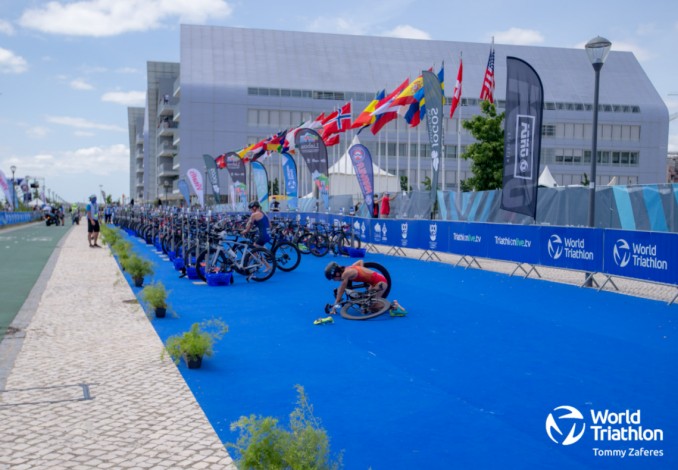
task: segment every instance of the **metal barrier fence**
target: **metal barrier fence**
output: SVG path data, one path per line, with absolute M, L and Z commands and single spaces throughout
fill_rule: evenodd
M 594 228 L 461 222 L 451 222 L 436 220 L 374 219 L 313 213 L 286 214 L 302 221 L 322 221 L 332 224 L 347 223 L 365 244 L 388 245 L 390 254 L 400 254 L 403 248 L 421 249 L 428 259 L 436 258 L 435 251 L 459 255 L 469 266 L 476 258 L 486 258 L 517 263 L 517 268 L 529 274 L 522 265 L 532 269 L 535 265 L 605 274 L 610 281 L 610 275 L 660 283 L 678 287 L 678 233 Z
M 30 222 L 36 220 L 40 220 L 42 217 L 42 212 L 37 212 L 0 212 L 0 228 L 5 227 L 11 225 Z

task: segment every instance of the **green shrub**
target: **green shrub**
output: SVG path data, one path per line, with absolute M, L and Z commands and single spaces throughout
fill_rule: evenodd
M 177 364 L 182 357 L 189 359 L 213 355 L 213 344 L 221 339 L 228 330 L 227 324 L 217 318 L 200 323 L 194 323 L 189 331 L 185 332 L 180 335 L 175 335 L 168 338 L 165 344 L 165 350 Z
M 146 286 L 140 293 L 141 298 L 153 308 L 167 308 L 167 299 L 168 293 L 162 283 L 158 281 L 158 283 Z
M 121 261 L 124 268 L 132 277 L 134 279 L 142 278 L 146 276 L 154 273 L 154 271 L 151 262 L 145 260 L 134 254 L 131 254 L 126 260 Z
M 232 431 L 239 431 L 239 436 L 235 444 L 228 443 L 227 447 L 236 451 L 239 456 L 238 467 L 243 470 L 334 470 L 342 468 L 342 458 L 340 454 L 336 461 L 331 461 L 329 439 L 318 418 L 313 415 L 313 406 L 309 403 L 302 385 L 295 386 L 298 393 L 297 406 L 290 415 L 289 431 L 280 427 L 277 419 L 270 417 L 242 416 L 230 426 Z

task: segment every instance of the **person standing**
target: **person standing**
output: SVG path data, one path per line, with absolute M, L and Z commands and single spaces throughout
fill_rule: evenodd
M 397 194 L 396 194 L 392 197 L 389 196 L 389 193 L 385 192 L 383 195 L 381 199 L 380 208 L 380 213 L 383 218 L 388 218 L 390 214 L 390 203 L 396 196 L 397 198 Z
M 88 239 L 90 247 L 101 247 L 97 243 L 100 230 L 99 221 L 99 207 L 98 207 L 96 195 L 90 195 L 90 203 L 86 207 L 87 220 L 88 230 Z
M 379 218 L 379 199 L 377 194 L 375 194 L 373 199 L 372 216 L 374 218 Z

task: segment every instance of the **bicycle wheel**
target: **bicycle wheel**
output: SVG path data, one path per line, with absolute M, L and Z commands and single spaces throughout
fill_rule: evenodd
M 296 244 L 301 254 L 310 254 L 310 248 L 311 240 L 314 235 L 310 233 L 306 233 L 298 237 Z
M 289 272 L 295 269 L 299 266 L 301 259 L 301 254 L 296 246 L 288 242 L 279 242 L 273 251 L 273 254 L 278 268 L 285 272 Z
M 342 306 L 340 313 L 342 317 L 351 320 L 364 320 L 374 318 L 384 313 L 389 309 L 391 304 L 387 299 L 381 298 L 375 298 L 371 299 L 363 299 L 348 302 Z
M 222 273 L 231 271 L 232 262 L 223 250 L 212 246 L 209 250 L 209 256 L 207 251 L 203 250 L 198 256 L 196 262 L 197 272 L 198 276 L 201 280 L 206 281 L 206 271 L 207 261 L 209 261 L 209 273 Z
M 380 273 L 386 278 L 387 284 L 387 288 L 383 293 L 383 297 L 386 298 L 390 292 L 392 284 L 390 275 L 386 268 L 380 264 L 375 262 L 364 262 L 364 267 Z M 363 289 L 367 290 L 369 286 L 365 283 L 355 283 L 350 280 L 346 288 L 355 290 L 358 289 Z
M 327 236 L 323 234 L 315 234 L 311 239 L 309 248 L 311 252 L 314 256 L 321 257 L 325 256 L 329 251 L 329 241 Z
M 249 278 L 259 282 L 267 280 L 275 273 L 276 267 L 276 262 L 272 253 L 265 249 L 258 247 L 252 247 L 243 260 L 244 271 Z

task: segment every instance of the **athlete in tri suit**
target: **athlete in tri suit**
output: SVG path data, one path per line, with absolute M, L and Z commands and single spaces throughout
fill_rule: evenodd
M 365 267 L 362 260 L 359 260 L 351 266 L 342 267 L 335 262 L 330 262 L 325 268 L 325 277 L 329 280 L 334 280 L 342 283 L 336 291 L 335 302 L 330 313 L 335 313 L 340 303 L 347 286 L 350 281 L 369 284 L 369 290 L 376 293 L 376 297 L 383 297 L 383 293 L 387 288 L 388 284 L 386 278 L 380 273 Z
M 261 209 L 259 202 L 253 200 L 248 207 L 252 212 L 250 217 L 242 234 L 248 233 L 254 226 L 258 229 L 258 238 L 254 243 L 259 246 L 263 246 L 271 240 L 270 231 L 270 223 L 268 217 Z

